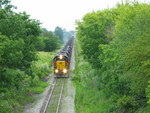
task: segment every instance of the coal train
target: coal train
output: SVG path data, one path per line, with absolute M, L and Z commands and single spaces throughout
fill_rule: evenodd
M 54 74 L 55 77 L 68 77 L 69 75 L 69 70 L 71 58 L 72 52 L 74 41 L 74 37 L 70 38 L 64 46 L 63 49 L 60 50 L 56 55 L 53 60 Z

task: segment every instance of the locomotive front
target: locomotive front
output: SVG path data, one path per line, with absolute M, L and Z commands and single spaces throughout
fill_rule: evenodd
M 67 77 L 69 65 L 67 56 L 63 54 L 58 54 L 60 55 L 56 55 L 54 58 L 54 73 L 56 76 L 57 77 Z
M 69 73 L 68 75 L 69 71 L 69 67 L 71 58 L 73 45 L 74 39 L 74 37 L 73 37 L 69 40 L 68 41 L 60 52 L 55 56 L 53 60 L 54 64 L 54 73 L 55 77 L 68 77 Z

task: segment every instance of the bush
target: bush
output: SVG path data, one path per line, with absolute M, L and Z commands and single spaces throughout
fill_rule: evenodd
M 118 100 L 117 104 L 119 109 L 120 109 L 120 112 L 129 112 L 127 111 L 134 112 L 135 110 L 135 108 L 139 106 L 138 102 L 136 102 L 136 100 L 131 96 L 127 96 L 125 94 L 122 98 L 118 99 Z
M 3 101 L 2 99 L 0 102 L 0 112 L 3 113 L 13 113 L 13 109 L 12 106 L 10 106 L 7 100 Z
M 12 88 L 17 90 L 24 91 L 30 86 L 30 80 L 31 80 L 29 76 L 25 74 L 25 72 L 18 70 L 20 69 L 15 70 L 17 69 L 12 69 L 6 68 L 4 73 L 3 73 L 1 77 L 3 78 L 1 78 L 2 82 L 0 84 L 3 88 L 4 87 L 11 89 Z

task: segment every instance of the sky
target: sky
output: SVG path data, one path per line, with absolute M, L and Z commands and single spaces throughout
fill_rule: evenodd
M 121 3 L 122 0 L 15 0 L 11 0 L 11 4 L 17 7 L 17 12 L 21 12 L 25 11 L 28 15 L 29 14 L 31 19 L 35 19 L 40 21 L 42 23 L 41 26 L 42 27 L 48 29 L 46 30 L 54 31 L 57 26 L 62 27 L 62 28 L 68 30 L 66 31 L 75 30 L 75 21 L 77 20 L 81 20 L 84 15 L 89 12 L 106 9 L 106 8 L 110 8 L 115 7 L 115 6 L 117 3 Z M 140 0 L 138 1 L 149 2 L 150 4 L 150 0 Z M 123 0 L 124 1 L 126 0 Z

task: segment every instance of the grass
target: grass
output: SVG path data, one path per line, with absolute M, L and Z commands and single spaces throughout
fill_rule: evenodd
M 49 85 L 49 83 L 40 81 L 40 82 L 39 86 L 35 87 L 30 87 L 30 91 L 34 94 L 38 94 L 42 93 L 45 89 L 45 87 Z
M 50 64 L 52 61 L 55 53 L 53 52 L 39 52 L 37 53 L 38 57 L 38 61 L 36 62 L 38 66 L 39 65 L 45 63 Z
M 30 90 L 31 90 L 33 94 L 39 94 L 43 92 L 44 90 L 44 88 L 40 87 L 31 87 Z
M 38 61 L 35 63 L 37 67 L 45 66 L 49 66 L 47 67 L 51 68 L 53 60 L 55 53 L 56 52 L 38 52 L 37 55 Z
M 46 82 L 40 82 L 40 86 L 44 88 L 48 86 L 50 84 Z
M 34 72 L 33 76 L 38 76 L 40 79 L 45 77 L 46 76 L 51 72 L 52 72 L 52 67 L 51 69 L 52 65 L 53 58 L 55 54 L 55 52 L 38 52 L 37 54 L 37 58 L 38 60 L 37 61 L 33 63 L 32 68 L 33 74 Z

